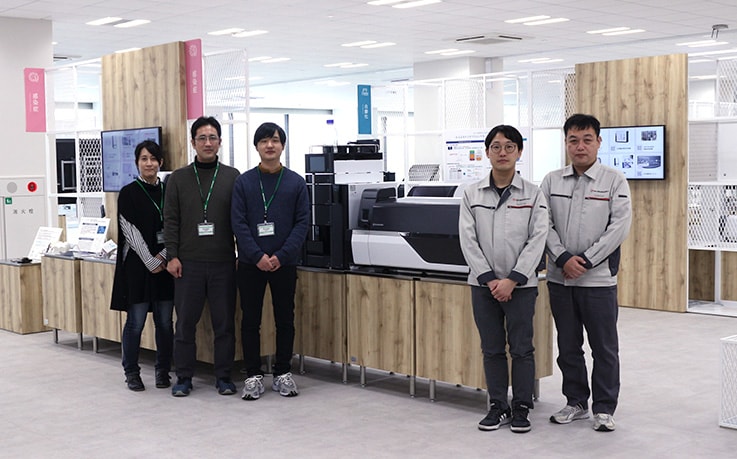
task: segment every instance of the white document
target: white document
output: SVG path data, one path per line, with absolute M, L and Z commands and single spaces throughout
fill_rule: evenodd
M 62 232 L 62 228 L 52 227 L 39 227 L 27 257 L 35 261 L 39 260 L 48 250 L 51 244 L 58 242 Z
M 82 252 L 97 253 L 101 252 L 104 244 L 106 240 L 106 236 L 110 221 L 110 218 L 98 218 L 84 217 L 80 219 L 79 228 L 78 249 Z

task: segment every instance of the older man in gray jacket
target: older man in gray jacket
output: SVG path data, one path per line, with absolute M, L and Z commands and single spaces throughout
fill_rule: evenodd
M 615 429 L 613 414 L 617 406 L 620 384 L 617 321 L 618 314 L 617 291 L 617 276 L 620 258 L 620 247 L 628 234 L 631 222 L 631 205 L 630 192 L 626 179 L 622 173 L 598 162 L 597 157 L 601 142 L 599 121 L 594 116 L 578 114 L 569 117 L 564 126 L 566 150 L 571 163 L 563 169 L 550 172 L 540 186 L 550 206 L 550 229 L 547 239 L 548 266 L 547 277 L 551 308 L 557 329 L 559 354 L 557 361 L 563 376 L 562 391 L 568 402 L 565 407 L 550 417 L 551 422 L 563 424 L 588 417 L 588 396 L 593 395 L 594 429 L 598 431 L 611 431 Z M 590 390 L 582 345 L 584 326 L 593 357 L 592 385 Z

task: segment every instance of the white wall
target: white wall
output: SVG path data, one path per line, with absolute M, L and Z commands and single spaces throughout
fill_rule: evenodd
M 32 20 L 5 18 L 0 17 L 0 81 L 0 124 L 3 128 L 4 145 L 0 152 L 0 159 L 3 177 L 34 176 L 46 176 L 45 158 L 46 138 L 44 133 L 25 133 L 24 67 L 49 68 L 53 63 L 52 32 L 52 22 L 45 20 Z

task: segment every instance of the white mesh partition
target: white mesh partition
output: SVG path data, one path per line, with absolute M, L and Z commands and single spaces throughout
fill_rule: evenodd
M 688 245 L 690 249 L 737 251 L 737 183 L 701 183 L 695 182 L 689 184 L 688 193 Z
M 248 65 L 247 54 L 245 50 L 236 50 L 227 52 L 204 56 L 205 94 L 205 116 L 215 116 L 220 122 L 223 130 L 220 154 L 220 159 L 226 164 L 234 166 L 243 171 L 250 167 L 248 159 L 249 138 L 248 117 L 249 103 L 248 76 Z M 194 152 L 190 147 L 190 158 L 194 158 Z
M 720 399 L 721 401 L 719 426 L 737 429 L 737 335 L 721 339 L 721 373 L 720 377 L 721 395 Z
M 444 109 L 444 129 L 464 129 L 481 128 L 485 127 L 486 121 L 485 112 L 486 108 L 483 77 L 477 78 L 445 80 L 443 95 L 444 97 L 443 103 Z
M 532 91 L 531 122 L 532 127 L 541 128 L 554 127 L 561 128 L 566 119 L 568 112 L 572 110 L 575 91 L 567 91 L 567 82 L 571 71 L 546 71 L 534 72 L 530 74 Z
M 718 124 L 715 122 L 705 122 L 693 123 L 689 123 L 689 143 L 688 150 L 689 182 L 705 182 L 717 180 L 718 166 Z
M 716 93 L 717 111 L 716 116 L 721 117 L 733 117 L 737 116 L 737 60 L 719 60 L 717 64 L 717 78 Z

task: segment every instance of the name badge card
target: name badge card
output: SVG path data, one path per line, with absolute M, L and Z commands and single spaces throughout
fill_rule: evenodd
M 207 236 L 213 236 L 214 234 L 214 223 L 210 222 L 204 222 L 198 224 L 198 236 L 202 237 Z
M 272 222 L 265 222 L 257 225 L 258 232 L 258 236 L 260 237 L 269 236 L 273 236 L 275 233 L 275 224 Z
M 164 237 L 163 231 L 158 231 L 156 234 L 157 242 L 158 244 L 162 244 L 165 242 Z

